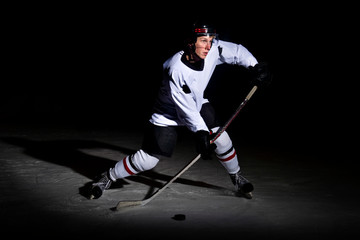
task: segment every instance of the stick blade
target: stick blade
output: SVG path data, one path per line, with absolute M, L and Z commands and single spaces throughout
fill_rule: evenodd
M 118 202 L 117 207 L 116 205 L 116 210 L 121 210 L 121 209 L 133 207 L 138 206 L 144 205 L 143 201 L 135 200 L 133 201 L 122 201 Z

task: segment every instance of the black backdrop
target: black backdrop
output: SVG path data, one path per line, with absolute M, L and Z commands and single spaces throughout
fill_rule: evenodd
M 355 99 L 352 87 L 347 87 L 351 81 L 349 59 L 353 50 L 351 43 L 355 33 L 348 28 L 353 23 L 349 8 L 330 6 L 291 5 L 287 6 L 248 4 L 221 4 L 188 7 L 184 4 L 168 6 L 152 4 L 145 6 L 66 6 L 9 6 L 4 32 L 5 41 L 4 72 L 1 85 L 0 122 L 7 123 L 70 124 L 87 127 L 104 126 L 117 128 L 125 125 L 135 128 L 147 121 L 156 92 L 161 80 L 162 63 L 181 48 L 184 34 L 199 15 L 211 16 L 218 27 L 220 39 L 240 43 L 249 49 L 259 61 L 270 62 L 274 76 L 271 86 L 256 93 L 235 123 L 231 126 L 234 131 L 240 130 L 263 145 L 284 145 L 296 151 L 315 151 L 320 154 L 331 155 L 351 132 L 355 114 L 351 107 Z M 230 116 L 250 88 L 247 72 L 242 68 L 223 65 L 218 67 L 206 93 L 223 120 Z

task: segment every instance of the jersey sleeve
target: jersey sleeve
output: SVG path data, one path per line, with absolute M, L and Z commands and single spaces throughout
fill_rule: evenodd
M 186 84 L 182 75 L 175 71 L 171 74 L 170 87 L 171 91 L 171 95 L 174 101 L 178 117 L 184 125 L 188 127 L 192 132 L 196 132 L 202 130 L 209 131 L 203 119 L 200 114 L 200 109 L 201 105 L 196 102 L 194 93 L 192 92 Z
M 257 60 L 243 45 L 219 40 L 218 42 L 219 58 L 220 64 L 223 63 L 238 65 L 243 66 L 247 68 L 250 66 L 255 66 L 258 62 Z

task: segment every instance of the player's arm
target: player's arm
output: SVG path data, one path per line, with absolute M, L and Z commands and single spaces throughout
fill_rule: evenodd
M 250 66 L 255 66 L 258 62 L 256 58 L 251 54 L 249 50 L 242 45 L 224 41 L 219 40 L 218 43 L 219 59 L 220 63 L 224 63 L 243 66 L 247 68 Z

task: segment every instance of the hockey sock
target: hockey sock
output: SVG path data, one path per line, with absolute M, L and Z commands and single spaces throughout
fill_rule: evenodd
M 140 149 L 140 150 L 135 153 L 135 154 L 127 156 L 122 160 L 117 163 L 114 168 L 110 170 L 110 177 L 113 179 L 111 180 L 116 179 L 128 177 L 128 176 L 136 174 L 143 171 L 149 170 L 156 166 L 159 161 L 159 159 L 147 153 Z
M 240 168 L 237 155 L 235 150 L 232 144 L 232 142 L 227 132 L 225 130 L 220 136 L 215 142 L 215 143 L 217 147 L 215 150 L 215 152 L 220 162 L 228 172 L 229 174 L 233 174 L 237 173 L 240 169 Z M 212 131 L 215 132 L 219 129 L 217 128 L 213 128 Z
M 240 169 L 236 152 L 234 148 L 232 147 L 230 152 L 228 154 L 222 155 L 217 154 L 218 158 L 220 162 L 225 168 L 228 172 L 229 174 L 233 174 L 237 173 Z

